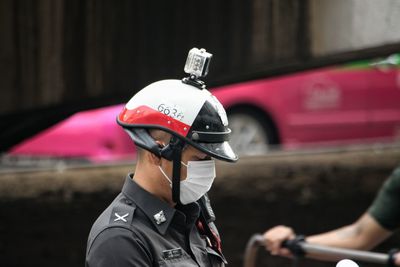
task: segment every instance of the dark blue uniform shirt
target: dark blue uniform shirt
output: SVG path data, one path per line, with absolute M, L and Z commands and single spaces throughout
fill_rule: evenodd
M 173 208 L 163 201 L 143 189 L 128 175 L 121 192 L 106 210 L 101 214 L 92 227 L 88 240 L 86 256 L 86 267 L 145 266 L 173 266 L 177 267 L 204 266 L 225 266 L 226 261 L 221 252 L 218 232 L 213 222 L 213 216 L 203 216 L 206 212 L 213 214 L 208 199 L 202 199 L 203 202 L 180 205 Z

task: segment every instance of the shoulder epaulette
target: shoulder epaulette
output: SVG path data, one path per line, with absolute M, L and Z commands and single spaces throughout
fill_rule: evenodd
M 122 200 L 122 203 L 118 203 L 114 206 L 112 208 L 109 221 L 109 224 L 116 224 L 131 225 L 136 207 L 129 199 L 126 199 Z

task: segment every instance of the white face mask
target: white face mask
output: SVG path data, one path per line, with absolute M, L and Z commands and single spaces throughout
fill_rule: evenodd
M 209 191 L 216 176 L 215 165 L 215 160 L 203 160 L 201 161 L 188 161 L 187 165 L 182 162 L 183 165 L 187 167 L 187 175 L 186 179 L 180 182 L 180 199 L 181 203 L 185 205 L 196 201 Z M 172 182 L 161 167 L 162 166 L 158 166 L 161 172 L 164 176 L 169 182 L 172 187 Z

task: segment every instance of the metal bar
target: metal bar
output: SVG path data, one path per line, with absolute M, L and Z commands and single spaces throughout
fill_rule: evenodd
M 334 256 L 340 258 L 347 258 L 355 260 L 358 260 L 371 263 L 386 264 L 389 258 L 389 255 L 381 253 L 363 251 L 350 249 L 337 248 L 318 245 L 308 243 L 300 242 L 299 245 L 306 253 L 315 254 L 327 255 Z
M 257 251 L 260 245 L 261 246 L 262 245 L 263 237 L 263 236 L 259 234 L 254 234 L 249 240 L 246 246 L 245 252 L 244 256 L 243 267 L 255 267 Z
M 381 264 L 387 264 L 389 259 L 389 255 L 388 254 L 365 251 L 350 249 L 337 248 L 301 242 L 296 243 L 305 253 L 316 255 L 324 255 L 337 257 L 338 259 L 342 259 L 349 258 L 347 259 L 357 260 L 365 262 Z M 260 245 L 262 247 L 264 238 L 261 234 L 256 234 L 251 237 L 246 246 L 244 258 L 244 263 L 243 267 L 255 267 L 257 250 Z

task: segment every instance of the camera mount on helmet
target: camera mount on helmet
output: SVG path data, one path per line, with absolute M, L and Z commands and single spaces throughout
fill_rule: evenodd
M 205 77 L 208 73 L 209 65 L 213 54 L 207 52 L 204 48 L 199 49 L 197 48 L 192 48 L 189 52 L 184 69 L 185 73 L 189 74 L 189 77 L 183 78 L 182 82 L 196 87 L 200 89 L 205 89 L 206 87 L 205 83 L 201 80 L 199 78 Z

